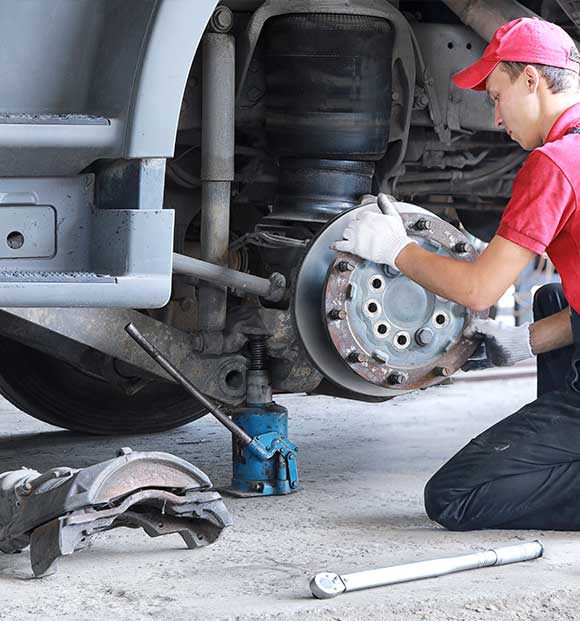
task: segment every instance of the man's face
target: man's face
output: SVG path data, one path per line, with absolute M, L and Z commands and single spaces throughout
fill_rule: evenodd
M 530 80 L 525 70 L 514 82 L 508 74 L 499 64 L 486 80 L 486 90 L 495 108 L 495 123 L 497 127 L 503 127 L 512 140 L 516 141 L 524 150 L 532 150 L 542 144 L 541 121 L 538 95 L 536 89 L 530 88 Z

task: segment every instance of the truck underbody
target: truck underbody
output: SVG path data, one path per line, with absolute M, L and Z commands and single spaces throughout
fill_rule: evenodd
M 473 312 L 420 288 L 399 273 L 331 252 L 328 248 L 363 195 L 381 192 L 396 196 L 410 231 L 433 252 L 473 261 L 482 242 L 490 241 L 526 153 L 494 126 L 493 107 L 482 94 L 460 91 L 450 81 L 452 74 L 479 58 L 493 30 L 507 20 L 535 14 L 561 25 L 575 38 L 580 21 L 580 3 L 575 0 L 323 0 L 230 0 L 225 2 L 182 0 L 57 0 L 9 1 L 2 3 L 6 72 L 0 91 L 0 208 L 4 248 L 0 250 L 0 393 L 27 414 L 64 428 L 102 434 L 161 431 L 202 417 L 204 408 L 154 364 L 124 333 L 125 324 L 133 322 L 203 393 L 232 408 L 247 401 L 247 368 L 255 363 L 267 373 L 271 391 L 329 394 L 352 399 L 378 401 L 440 382 L 462 365 L 474 348 L 461 336 Z

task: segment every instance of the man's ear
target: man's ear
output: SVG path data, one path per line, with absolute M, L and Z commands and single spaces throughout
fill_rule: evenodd
M 540 73 L 537 68 L 531 65 L 526 65 L 523 72 L 524 77 L 526 86 L 531 94 L 536 92 L 539 88 L 541 77 Z

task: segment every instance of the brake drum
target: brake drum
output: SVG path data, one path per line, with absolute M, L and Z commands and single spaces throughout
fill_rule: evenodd
M 462 334 L 474 317 L 485 317 L 488 313 L 476 313 L 461 305 L 436 295 L 411 280 L 397 270 L 365 260 L 347 253 L 337 253 L 329 249 L 331 243 L 342 238 L 344 230 L 355 213 L 364 210 L 377 210 L 377 206 L 367 205 L 345 212 L 329 222 L 312 242 L 305 254 L 296 279 L 294 301 L 294 316 L 296 328 L 307 353 L 318 370 L 330 381 L 347 390 L 365 397 L 388 398 L 412 390 L 437 384 L 460 368 L 477 347 L 477 342 Z M 410 237 L 431 253 L 467 261 L 475 261 L 478 253 L 463 233 L 431 212 L 407 203 L 396 203 Z

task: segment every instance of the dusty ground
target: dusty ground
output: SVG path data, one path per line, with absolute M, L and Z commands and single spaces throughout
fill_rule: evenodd
M 300 466 L 304 492 L 283 498 L 243 500 L 225 499 L 236 522 L 213 547 L 188 552 L 177 535 L 151 540 L 144 533 L 122 530 L 102 535 L 90 549 L 61 561 L 57 573 L 39 580 L 31 579 L 28 553 L 0 557 L 0 619 L 88 619 L 327 619 L 359 621 L 365 619 L 577 619 L 580 602 L 580 536 L 574 533 L 496 531 L 471 533 L 448 533 L 429 521 L 422 508 L 422 489 L 430 474 L 475 434 L 533 398 L 534 379 L 515 377 L 500 380 L 464 381 L 399 398 L 386 404 L 368 405 L 322 397 L 288 396 L 279 400 L 291 410 L 291 438 L 301 447 Z M 190 460 L 206 471 L 217 484 L 226 483 L 229 475 L 229 437 L 211 418 L 163 435 L 109 439 L 82 437 L 39 423 L 2 402 L 0 424 L 0 471 L 26 466 L 42 469 L 57 465 L 82 466 L 111 457 L 119 446 L 170 451 Z M 320 570 L 334 570 L 342 573 L 472 551 L 539 537 L 546 543 L 545 558 L 528 563 L 463 573 L 436 579 L 343 595 L 335 600 L 318 601 L 311 598 L 307 579 Z

